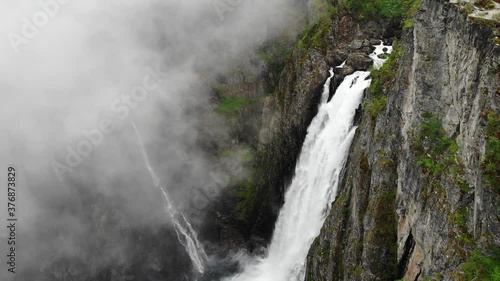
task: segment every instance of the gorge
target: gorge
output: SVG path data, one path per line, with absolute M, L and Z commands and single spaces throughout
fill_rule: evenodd
M 13 105 L 3 107 L 0 125 L 6 125 L 6 150 L 0 156 L 21 169 L 18 270 L 14 276 L 0 271 L 0 280 L 29 281 L 338 281 L 398 280 L 411 281 L 450 280 L 467 281 L 500 280 L 500 2 L 496 0 L 321 0 L 191 1 L 157 0 L 99 3 L 76 3 L 74 18 L 66 22 L 71 4 L 48 27 L 6 63 L 9 67 L 1 81 L 7 92 L 14 91 Z M 102 134 L 99 145 L 79 136 L 82 126 L 86 132 L 109 117 L 109 100 L 127 104 L 127 114 L 109 134 Z M 91 149 L 63 178 L 54 176 L 49 162 L 70 146 L 77 153 L 87 142 Z M 62 29 L 63 23 L 74 26 L 60 46 L 69 45 L 83 53 L 53 49 L 54 32 Z M 47 67 L 31 67 L 55 52 Z M 138 103 L 127 103 L 132 96 L 147 92 Z M 6 249 L 6 236 L 0 231 L 0 249 Z M 29 86 L 19 82 L 24 77 L 32 77 Z M 148 83 L 154 68 L 154 88 Z M 42 39 L 45 32 L 53 41 Z M 15 115 L 12 108 L 24 109 Z

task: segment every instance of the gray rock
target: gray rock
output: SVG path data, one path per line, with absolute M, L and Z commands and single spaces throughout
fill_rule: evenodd
M 347 65 L 343 67 L 341 73 L 342 76 L 346 76 L 351 74 L 355 72 L 355 69 L 352 67 L 348 65 Z
M 353 53 L 351 54 L 350 54 L 347 60 L 346 64 L 352 67 L 356 70 L 367 70 L 373 63 L 373 62 L 366 54 L 362 53 Z
M 348 57 L 348 52 L 344 50 L 340 49 L 334 49 L 333 51 L 329 51 L 327 57 L 327 62 L 332 66 L 337 66 L 344 62 Z
M 352 50 L 356 50 L 360 49 L 363 45 L 363 40 L 361 40 L 355 39 L 357 40 L 353 40 L 350 46 Z

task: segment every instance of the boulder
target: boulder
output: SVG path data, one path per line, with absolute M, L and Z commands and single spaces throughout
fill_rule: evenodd
M 351 54 L 350 54 L 347 60 L 346 64 L 352 67 L 356 70 L 366 70 L 372 65 L 373 61 L 366 54 L 360 53 L 353 53 Z

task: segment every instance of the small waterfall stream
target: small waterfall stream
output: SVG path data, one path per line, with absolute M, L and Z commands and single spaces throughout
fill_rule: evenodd
M 171 201 L 165 188 L 160 183 L 159 179 L 151 165 L 140 133 L 135 124 L 132 123 L 145 165 L 149 172 L 153 181 L 153 185 L 161 191 L 163 197 L 164 209 L 165 212 L 171 219 L 179 241 L 186 250 L 195 268 L 199 273 L 203 273 L 205 269 L 204 267 L 208 258 L 204 250 L 203 246 L 198 239 L 196 231 L 193 228 L 182 212 L 178 211 L 174 206 Z

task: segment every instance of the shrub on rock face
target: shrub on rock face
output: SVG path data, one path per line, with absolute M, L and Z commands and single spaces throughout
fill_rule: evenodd
M 467 14 L 471 14 L 475 9 L 474 5 L 471 3 L 469 2 L 465 4 L 464 9 Z
M 483 255 L 478 249 L 474 250 L 471 256 L 468 261 L 461 266 L 465 276 L 466 280 L 482 280 L 489 281 L 500 280 L 500 247 L 494 247 L 488 255 Z

